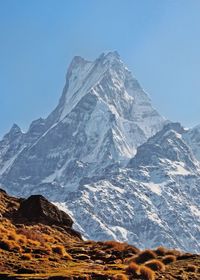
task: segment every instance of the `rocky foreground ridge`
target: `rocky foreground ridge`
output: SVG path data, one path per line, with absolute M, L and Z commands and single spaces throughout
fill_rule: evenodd
M 168 250 L 162 247 L 152 250 L 147 250 L 141 251 L 135 247 L 127 244 L 114 241 L 95 242 L 82 240 L 81 235 L 72 228 L 73 222 L 69 215 L 61 211 L 54 205 L 49 202 L 42 195 L 34 195 L 26 199 L 17 198 L 9 196 L 5 191 L 0 190 L 0 279 L 62 279 L 70 280 L 77 279 L 83 280 L 94 279 L 111 279 L 109 280 L 144 279 L 150 280 L 159 279 L 200 279 L 200 256 L 192 254 L 180 252 L 176 250 Z

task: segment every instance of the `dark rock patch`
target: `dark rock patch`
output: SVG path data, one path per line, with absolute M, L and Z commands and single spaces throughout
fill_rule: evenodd
M 48 225 L 51 225 L 66 226 L 70 228 L 72 227 L 73 222 L 70 216 L 63 211 L 59 210 L 56 206 L 51 203 L 41 195 L 33 195 L 21 202 L 20 206 L 16 214 L 15 219 L 21 222 L 26 223 L 40 223 Z

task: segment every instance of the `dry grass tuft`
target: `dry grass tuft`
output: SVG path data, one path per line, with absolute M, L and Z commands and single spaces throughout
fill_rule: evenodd
M 114 249 L 118 251 L 122 251 L 125 250 L 128 245 L 129 244 L 125 243 L 114 241 L 110 240 L 112 241 L 105 241 L 104 244 L 105 245 L 109 248 L 112 249 Z
M 141 264 L 146 262 L 152 259 L 155 259 L 157 257 L 156 253 L 151 250 L 146 250 L 142 251 L 142 252 L 138 254 L 139 255 L 135 257 L 135 261 L 137 264 Z
M 193 258 L 193 254 L 189 253 L 183 253 L 177 256 L 177 260 L 187 260 L 191 258 L 192 256 Z
M 140 274 L 142 278 L 142 279 L 147 280 L 153 280 L 155 279 L 155 275 L 154 271 L 153 271 L 149 268 L 143 265 L 141 265 L 140 268 Z
M 166 255 L 173 255 L 177 257 L 181 255 L 181 252 L 175 249 L 169 249 L 171 250 L 166 250 Z
M 21 259 L 24 260 L 31 260 L 32 259 L 32 255 L 29 253 L 25 253 L 21 255 Z
M 40 247 L 41 243 L 39 241 L 28 239 L 27 242 L 28 246 L 29 244 L 30 246 L 35 248 Z
M 64 256 L 66 252 L 66 251 L 63 245 L 53 245 L 52 248 L 52 252 L 55 253 L 60 254 L 58 255 Z
M 23 245 L 27 244 L 27 238 L 24 236 L 19 234 L 17 237 L 17 240 L 19 244 Z
M 40 234 L 42 233 L 36 230 L 23 228 L 21 228 L 17 230 L 17 234 L 24 235 L 27 239 L 35 241 L 38 241 L 40 244 L 45 243 L 45 240 L 42 234 Z
M 137 280 L 139 276 L 141 279 L 148 280 L 154 280 L 155 278 L 155 274 L 153 270 L 145 265 L 139 265 L 133 262 L 131 263 L 130 263 L 126 270 L 126 273 L 132 277 L 135 277 Z M 162 265 L 164 266 L 163 263 Z
M 119 242 L 111 240 L 109 241 L 101 242 L 97 242 L 100 244 L 106 247 L 108 248 L 106 249 L 112 249 L 120 252 L 127 251 L 131 252 L 133 254 L 138 254 L 140 250 L 134 246 L 130 245 L 125 242 Z
M 189 263 L 186 269 L 187 273 L 188 272 L 196 273 L 197 271 L 197 266 L 190 264 Z
M 17 241 L 18 239 L 18 234 L 17 236 L 16 232 L 12 231 L 7 235 L 7 239 L 10 240 Z
M 162 256 L 166 255 L 166 249 L 164 247 L 160 246 L 153 251 L 155 252 L 157 256 Z
M 157 260 L 151 260 L 147 262 L 144 264 L 144 265 L 148 267 L 154 271 L 163 271 L 161 272 L 165 271 L 165 266 L 161 261 Z
M 111 278 L 113 279 L 111 280 L 128 280 L 129 278 L 124 274 L 117 274 Z
M 52 252 L 60 255 L 63 257 L 64 257 L 69 260 L 72 260 L 72 256 L 71 258 L 70 254 L 67 253 L 64 246 L 62 245 L 53 245 L 52 248 Z
M 0 248 L 7 251 L 18 252 L 16 253 L 21 252 L 21 248 L 16 242 L 12 240 L 2 239 L 0 242 Z
M 130 263 L 126 270 L 126 273 L 129 274 L 130 274 L 136 277 L 137 276 L 140 274 L 140 269 L 139 265 L 134 262 Z
M 163 263 L 167 265 L 168 264 L 172 263 L 176 261 L 176 256 L 172 255 L 166 255 L 162 260 Z

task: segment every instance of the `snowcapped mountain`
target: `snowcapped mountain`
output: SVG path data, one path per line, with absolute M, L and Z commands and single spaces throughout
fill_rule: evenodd
M 27 133 L 23 134 L 17 126 L 13 127 L 0 143 L 1 183 L 12 193 L 16 195 L 26 195 L 39 192 L 51 199 L 58 200 L 64 199 L 67 192 L 77 188 L 81 179 L 101 173 L 106 166 L 119 161 L 128 161 L 136 152 L 136 148 L 143 143 L 151 136 L 161 129 L 165 121 L 151 105 L 149 98 L 124 64 L 116 52 L 110 52 L 102 55 L 93 62 L 87 61 L 80 57 L 76 57 L 72 60 L 67 73 L 65 86 L 59 103 L 55 110 L 45 119 L 40 119 L 33 122 Z
M 200 191 L 199 187 L 200 181 L 200 164 L 194 157 L 192 151 L 187 145 L 184 140 L 186 131 L 177 123 L 172 123 L 167 125 L 159 132 L 145 143 L 139 147 L 135 157 L 129 161 L 128 166 L 114 171 L 112 170 L 103 176 L 90 179 L 90 182 L 80 186 L 78 192 L 70 193 L 65 203 L 61 203 L 59 206 L 71 212 L 78 225 L 78 229 L 82 231 L 87 238 L 98 239 L 116 239 L 129 242 L 137 245 L 142 248 L 147 247 L 155 247 L 161 244 L 170 247 L 199 252 L 200 248 Z
M 38 119 L 31 124 L 27 132 L 23 133 L 17 125 L 13 126 L 0 142 L 0 184 L 11 194 L 25 196 L 38 193 L 42 194 L 70 213 L 84 236 L 91 239 L 115 239 L 132 243 L 140 247 L 154 247 L 162 244 L 168 247 L 177 247 L 185 250 L 200 251 L 200 191 L 199 187 L 200 179 L 200 126 L 190 130 L 184 129 L 180 124 L 167 122 L 152 106 L 150 99 L 124 64 L 116 52 L 110 52 L 102 55 L 94 61 L 88 61 L 80 57 L 75 57 L 70 64 L 66 77 L 66 83 L 58 105 L 52 113 L 45 119 Z

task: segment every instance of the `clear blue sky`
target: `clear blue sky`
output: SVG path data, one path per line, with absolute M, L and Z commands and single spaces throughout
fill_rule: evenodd
M 200 0 L 28 0 L 0 0 L 0 137 L 15 123 L 26 129 L 32 120 L 46 116 L 56 106 L 64 85 L 66 70 L 73 56 L 80 55 L 88 59 L 94 59 L 105 50 L 117 50 L 125 62 L 144 88 L 150 95 L 154 106 L 163 115 L 170 120 L 182 122 L 186 126 L 193 126 L 200 123 L 200 8 Z

